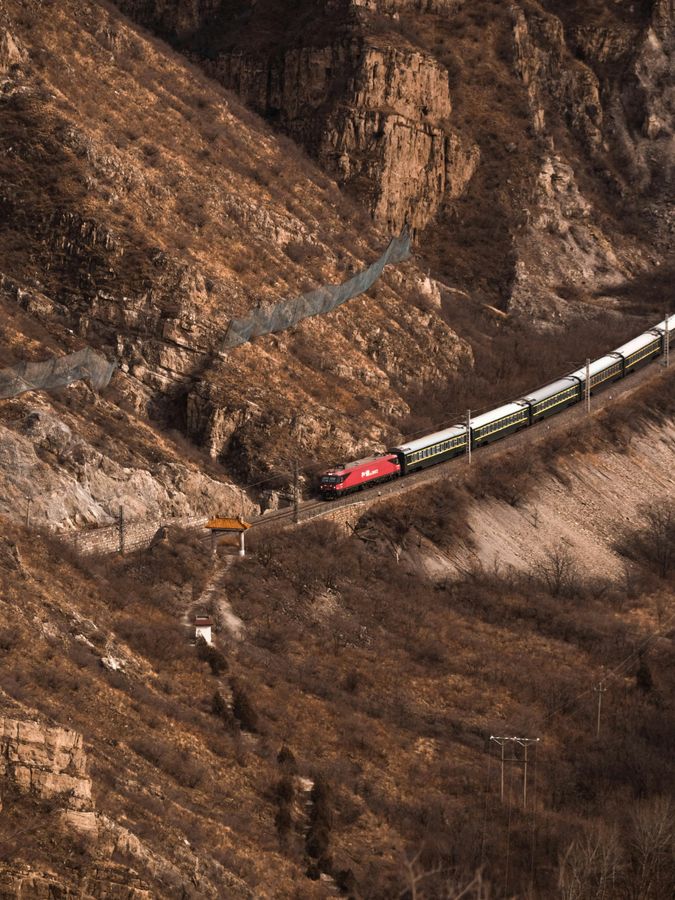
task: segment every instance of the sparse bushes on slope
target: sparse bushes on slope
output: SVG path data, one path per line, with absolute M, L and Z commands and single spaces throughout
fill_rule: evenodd
M 645 524 L 627 528 L 616 544 L 617 550 L 626 557 L 646 567 L 662 578 L 667 578 L 675 569 L 675 505 L 671 501 L 663 500 L 650 503 L 639 509 Z
M 203 782 L 207 774 L 206 770 L 187 750 L 181 749 L 162 740 L 157 736 L 139 736 L 131 740 L 130 744 L 133 750 L 153 765 L 158 767 L 168 774 L 184 787 L 195 788 Z
M 240 724 L 241 728 L 245 731 L 256 733 L 259 729 L 259 718 L 250 698 L 248 690 L 239 678 L 231 678 L 230 683 L 233 700 L 233 714 Z

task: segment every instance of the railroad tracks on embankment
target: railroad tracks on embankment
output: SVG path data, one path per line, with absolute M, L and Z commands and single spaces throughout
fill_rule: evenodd
M 583 401 L 554 416 L 543 420 L 502 440 L 475 450 L 472 454 L 472 469 L 515 449 L 535 446 L 548 438 L 566 431 L 603 411 L 619 405 L 643 386 L 662 378 L 665 382 L 671 369 L 664 368 L 662 359 L 658 358 L 649 365 L 612 384 L 601 393 L 592 398 L 591 413 L 586 412 Z M 461 482 L 469 472 L 468 457 L 459 457 L 371 489 L 366 489 L 343 499 L 332 501 L 313 499 L 299 502 L 297 523 L 294 508 L 290 507 L 262 515 L 251 520 L 251 525 L 256 528 L 272 526 L 285 527 L 291 524 L 300 524 L 319 518 L 330 518 L 350 508 L 365 508 L 394 498 L 425 485 L 442 480 Z

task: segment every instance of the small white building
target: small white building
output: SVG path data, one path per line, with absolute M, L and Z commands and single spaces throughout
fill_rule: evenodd
M 195 630 L 195 641 L 202 637 L 207 644 L 212 644 L 212 628 L 213 624 L 212 619 L 208 616 L 203 615 L 199 616 L 195 616 L 194 622 Z

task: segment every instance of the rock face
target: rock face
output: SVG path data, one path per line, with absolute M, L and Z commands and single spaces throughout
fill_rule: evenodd
M 547 133 L 547 110 L 552 103 L 559 115 L 566 117 L 571 127 L 591 150 L 600 145 L 602 130 L 602 109 L 597 78 L 586 65 L 569 57 L 561 21 L 555 16 L 541 12 L 529 15 L 521 8 L 513 6 L 513 38 L 515 50 L 515 69 L 526 86 L 532 114 L 533 126 L 538 134 Z
M 478 148 L 461 140 L 449 127 L 452 106 L 447 71 L 435 58 L 419 49 L 352 40 L 323 47 L 292 48 L 270 61 L 268 71 L 261 70 L 259 58 L 239 52 L 223 55 L 208 69 L 264 116 L 276 119 L 281 127 L 304 145 L 340 183 L 366 189 L 374 219 L 395 233 L 406 223 L 418 229 L 427 225 L 437 212 L 447 189 L 452 196 L 461 196 L 478 163 Z M 335 82 L 345 84 L 338 95 Z
M 206 3 L 193 11 L 193 29 L 186 29 L 184 12 L 123 0 L 119 6 L 187 47 L 192 40 L 207 47 L 205 65 L 210 74 L 235 91 L 251 106 L 301 143 L 339 182 L 352 187 L 367 202 L 376 221 L 396 233 L 406 223 L 419 230 L 435 218 L 446 194 L 455 199 L 463 194 L 479 160 L 479 148 L 450 127 L 452 103 L 446 67 L 431 54 L 404 41 L 398 46 L 388 39 L 379 41 L 361 27 L 362 16 L 377 13 L 398 17 L 399 11 L 417 10 L 429 14 L 446 14 L 461 8 L 458 0 L 429 0 L 385 2 L 349 2 L 342 0 L 329 4 L 324 14 L 337 28 L 329 41 L 314 40 L 311 33 L 305 46 L 280 46 L 267 57 L 258 50 L 232 49 L 214 52 L 206 33 L 212 31 L 213 48 L 220 44 L 221 36 L 211 30 L 227 29 L 227 13 Z M 345 20 L 351 23 L 346 40 L 341 34 Z
M 231 94 L 143 37 L 120 12 L 66 0 L 48 17 L 33 17 L 11 0 L 0 18 L 3 122 L 15 155 L 0 166 L 0 211 L 9 228 L 0 284 L 3 342 L 14 360 L 91 344 L 119 364 L 108 395 L 97 404 L 75 391 L 43 403 L 2 405 L 4 510 L 22 517 L 38 483 L 42 518 L 59 527 L 106 522 L 124 504 L 131 515 L 184 516 L 237 504 L 239 493 L 181 461 L 180 447 L 169 450 L 157 432 L 140 434 L 147 416 L 190 437 L 241 479 L 251 483 L 287 463 L 289 440 L 307 459 L 324 460 L 383 448 L 411 410 L 406 399 L 417 384 L 441 385 L 449 372 L 472 367 L 472 353 L 450 324 L 460 293 L 543 321 L 566 310 L 560 286 L 580 283 L 589 292 L 607 288 L 658 261 L 669 244 L 672 119 L 670 5 L 658 2 L 640 18 L 625 4 L 610 4 L 601 28 L 576 4 L 531 1 L 513 4 L 388 0 L 362 2 L 298 3 L 293 18 L 282 3 L 120 1 L 119 6 L 175 43 L 306 148 L 390 230 L 410 222 L 428 273 L 455 290 L 453 303 L 420 290 L 424 271 L 412 261 L 386 273 L 371 292 L 327 316 L 221 357 L 217 352 L 232 318 L 322 284 L 343 281 L 381 252 L 388 238 L 292 145 L 242 109 Z M 623 234 L 623 209 L 641 205 L 653 221 L 649 238 Z M 103 77 L 111 87 L 92 105 L 91 92 Z M 74 67 L 70 81 L 85 88 L 69 93 L 63 60 Z M 26 423 L 32 407 L 40 408 L 44 427 Z M 32 58 L 45 62 L 37 80 Z M 102 437 L 116 434 L 115 450 Z
M 60 530 L 76 527 L 108 524 L 117 518 L 120 506 L 124 508 L 127 521 L 180 517 L 194 514 L 207 516 L 217 509 L 241 508 L 241 492 L 232 486 L 219 482 L 200 471 L 178 463 L 155 464 L 151 470 L 144 468 L 140 459 L 131 465 L 122 465 L 112 456 L 100 451 L 74 432 L 66 423 L 44 406 L 38 406 L 28 400 L 26 415 L 17 431 L 0 425 L 0 463 L 6 473 L 0 498 L 0 513 L 9 514 L 18 508 L 26 510 L 27 501 L 31 503 L 30 516 L 32 522 Z
M 397 228 L 405 221 L 426 232 L 419 244 L 434 243 L 429 255 L 452 281 L 465 266 L 446 262 L 470 247 L 474 256 L 464 288 L 480 283 L 483 272 L 493 270 L 488 286 L 506 307 L 518 296 L 521 268 L 529 268 L 541 291 L 544 318 L 559 279 L 574 281 L 578 266 L 557 265 L 554 258 L 567 251 L 562 243 L 552 255 L 549 272 L 541 257 L 535 267 L 520 233 L 538 213 L 540 169 L 553 154 L 576 175 L 580 167 L 592 174 L 584 187 L 589 223 L 602 234 L 609 255 L 596 266 L 591 281 L 599 284 L 605 270 L 620 271 L 623 277 L 647 264 L 643 251 L 667 252 L 673 210 L 663 210 L 663 193 L 673 186 L 673 9 L 669 0 L 647 4 L 600 2 L 592 5 L 545 0 L 500 5 L 456 0 L 332 0 L 319 10 L 308 0 L 297 7 L 295 20 L 284 20 L 279 2 L 222 4 L 217 14 L 205 8 L 189 34 L 165 4 L 118 0 L 121 8 L 186 49 L 213 75 L 238 93 L 249 105 L 304 146 L 340 182 L 367 204 L 375 220 Z M 643 217 L 644 248 L 626 247 L 621 230 L 626 204 Z M 527 125 L 519 120 L 521 101 L 527 105 Z M 609 228 L 602 217 L 608 210 L 615 220 Z M 598 196 L 607 209 L 596 210 Z
M 42 726 L 36 722 L 6 718 L 0 718 L 0 778 L 12 783 L 23 793 L 30 794 L 44 800 L 60 799 L 63 803 L 62 816 L 65 823 L 94 839 L 99 836 L 91 795 L 91 781 L 86 770 L 86 757 L 83 747 L 82 735 L 64 728 Z
M 92 798 L 92 783 L 87 771 L 87 761 L 81 734 L 66 728 L 47 726 L 33 720 L 2 717 L 0 721 L 0 798 L 9 804 L 16 793 L 47 802 L 52 817 L 49 828 L 53 831 L 56 820 L 65 831 L 74 832 L 86 842 L 90 853 L 97 861 L 90 871 L 84 871 L 78 879 L 68 876 L 67 868 L 57 876 L 29 868 L 0 865 L 0 891 L 3 897 L 41 898 L 55 895 L 116 900 L 149 900 L 152 895 L 132 869 L 109 862 L 114 853 L 126 854 L 150 869 L 155 874 L 171 871 L 171 865 L 150 854 L 139 840 L 126 829 L 96 812 Z M 5 797 L 11 787 L 10 800 Z
M 241 510 L 241 497 L 222 470 L 198 471 L 207 461 L 183 442 L 185 433 L 205 445 L 211 458 L 235 462 L 232 471 L 253 482 L 287 456 L 288 419 L 306 424 L 301 442 L 309 459 L 378 443 L 408 411 L 401 387 L 419 371 L 434 378 L 471 361 L 468 349 L 436 309 L 421 308 L 416 289 L 422 274 L 413 260 L 387 271 L 368 294 L 349 302 L 343 311 L 227 355 L 217 354 L 230 322 L 260 305 L 298 296 L 309 288 L 342 282 L 380 255 L 391 235 L 374 230 L 360 210 L 343 199 L 336 185 L 216 84 L 140 36 L 119 13 L 73 0 L 58 5 L 52 18 L 34 16 L 12 0 L 1 23 L 23 54 L 4 73 L 0 115 L 17 155 L 0 168 L 0 209 L 12 235 L 12 253 L 3 255 L 0 289 L 3 365 L 77 350 L 84 342 L 117 363 L 116 374 L 101 398 L 76 385 L 59 394 L 30 395 L 0 404 L 1 450 L 0 509 L 23 520 L 30 502 L 30 520 L 62 529 L 108 523 L 123 504 L 129 517 L 160 519 Z M 435 178 L 452 180 L 454 191 L 468 175 L 474 158 L 461 142 L 448 138 L 446 161 L 441 139 L 450 97 L 439 66 L 419 52 L 416 72 L 408 76 L 400 60 L 403 81 L 387 89 L 380 72 L 366 128 L 378 119 L 396 132 L 429 90 L 445 89 L 429 117 L 428 133 L 439 155 Z M 367 56 L 357 89 L 365 95 L 387 56 L 378 50 Z M 75 59 L 77 96 L 67 93 L 64 58 Z M 91 97 L 104 76 L 111 85 L 93 107 Z M 38 82 L 31 67 L 33 56 L 46 62 Z M 206 15 L 215 5 L 191 4 L 192 15 Z M 318 66 L 317 58 L 305 52 L 296 65 Z M 341 52 L 359 54 L 359 41 L 346 41 Z M 166 16 L 178 12 L 178 4 L 166 5 Z M 310 101 L 302 94 L 305 118 Z

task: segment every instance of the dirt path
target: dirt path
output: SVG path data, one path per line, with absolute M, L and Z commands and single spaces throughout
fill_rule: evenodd
M 235 614 L 227 597 L 227 591 L 225 584 L 229 567 L 234 563 L 238 556 L 234 555 L 226 555 L 219 558 L 216 563 L 216 570 L 199 598 L 188 606 L 183 616 L 183 624 L 189 626 L 195 613 L 206 611 L 210 611 L 218 630 L 223 631 L 236 641 L 242 640 L 245 633 L 245 626 L 242 620 Z

